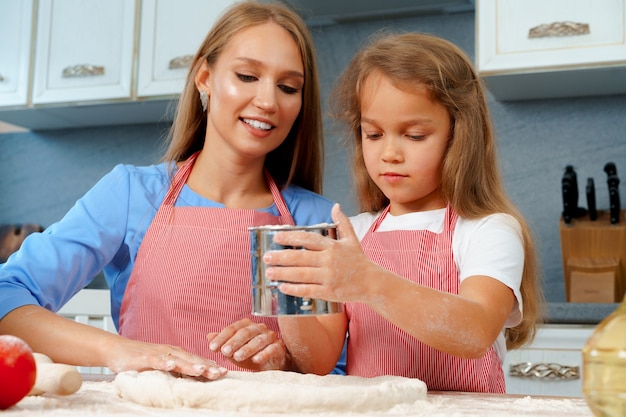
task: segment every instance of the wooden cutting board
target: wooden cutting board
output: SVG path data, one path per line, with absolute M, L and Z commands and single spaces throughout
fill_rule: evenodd
M 43 227 L 36 224 L 5 224 L 0 226 L 0 263 L 4 263 L 12 253 L 18 250 L 26 237 L 33 232 L 39 232 L 43 231 Z

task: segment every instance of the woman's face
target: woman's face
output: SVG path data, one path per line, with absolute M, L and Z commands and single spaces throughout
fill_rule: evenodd
M 199 90 L 205 90 L 209 96 L 209 104 L 205 145 L 211 152 L 215 151 L 226 156 L 230 153 L 244 159 L 255 159 L 262 158 L 281 144 L 288 134 L 300 112 L 302 104 L 302 91 L 304 83 L 304 68 L 298 45 L 287 31 L 272 21 L 243 30 L 233 37 L 219 57 L 211 69 L 205 64 L 196 77 L 196 84 Z
M 365 165 L 370 177 L 390 201 L 392 214 L 397 215 L 418 211 L 432 210 L 445 207 L 445 202 L 440 188 L 442 163 L 449 138 L 451 125 L 450 115 L 444 106 L 431 100 L 426 86 L 420 84 L 411 86 L 411 90 L 398 89 L 387 77 L 374 73 L 367 78 L 361 91 L 361 123 L 362 149 Z

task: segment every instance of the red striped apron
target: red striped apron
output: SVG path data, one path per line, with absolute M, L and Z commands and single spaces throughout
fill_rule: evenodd
M 295 224 L 275 182 L 266 173 L 266 179 L 281 216 L 276 216 L 251 209 L 192 207 L 174 207 L 175 202 L 190 173 L 197 154 L 191 157 L 180 167 L 139 248 L 135 266 L 131 274 L 121 305 L 119 328 L 120 334 L 131 339 L 178 346 L 188 351 L 213 360 L 227 369 L 244 370 L 233 364 L 221 354 L 209 351 L 206 333 L 219 331 L 234 322 L 247 317 L 256 322 L 262 322 L 279 335 L 277 319 L 252 316 L 250 242 L 248 227 L 270 224 Z
M 481 359 L 464 359 L 450 355 L 428 346 L 394 325 L 363 303 L 346 303 L 346 310 L 349 320 L 349 338 L 347 358 L 347 374 L 369 377 L 384 375 L 394 375 L 422 379 L 430 390 L 505 393 L 505 383 L 501 365 L 493 346 Z M 450 207 L 446 209 L 443 232 L 439 234 L 424 230 L 404 230 L 375 232 L 388 211 L 388 206 L 371 226 L 361 242 L 364 251 L 372 261 L 399 275 L 422 285 L 458 295 L 459 279 L 452 251 L 452 238 L 458 215 Z

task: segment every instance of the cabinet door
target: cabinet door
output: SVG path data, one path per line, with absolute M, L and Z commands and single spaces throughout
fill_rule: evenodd
M 181 93 L 188 70 L 190 61 L 214 23 L 223 10 L 237 0 L 186 0 L 182 2 L 175 0 L 143 0 L 142 5 L 139 50 L 137 97 L 169 95 L 177 95 Z
M 614 94 L 626 93 L 626 19 L 626 0 L 479 0 L 476 7 L 476 65 L 480 76 L 484 78 L 496 98 L 506 100 Z
M 626 61 L 626 47 L 624 14 L 625 10 L 624 0 L 526 0 L 522 1 L 500 0 L 479 0 L 479 58 L 478 65 L 481 72 L 486 73 L 504 71 L 522 71 L 543 69 L 553 67 L 606 64 L 613 62 Z
M 33 103 L 37 104 L 118 99 L 131 97 L 132 68 L 134 45 L 134 24 L 136 5 L 136 0 L 48 0 L 39 2 L 38 29 L 36 40 L 35 70 L 33 84 Z
M 29 66 L 31 47 L 31 42 L 33 11 L 33 0 L 0 1 L 0 106 L 15 106 L 26 105 L 28 101 Z

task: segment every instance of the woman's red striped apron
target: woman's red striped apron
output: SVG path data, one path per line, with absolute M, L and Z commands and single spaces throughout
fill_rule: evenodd
M 430 390 L 505 393 L 505 383 L 501 365 L 493 347 L 480 359 L 464 359 L 447 354 L 426 345 L 388 321 L 363 303 L 347 303 L 346 310 L 349 320 L 349 338 L 347 358 L 347 374 L 369 377 L 381 375 L 394 375 L 422 379 Z M 458 295 L 459 279 L 452 251 L 452 237 L 458 216 L 449 206 L 446 211 L 443 231 L 439 234 L 424 230 L 406 230 L 375 232 L 390 208 L 388 208 L 376 219 L 360 243 L 371 260 L 397 274 L 422 285 Z
M 140 246 L 134 268 L 125 291 L 121 307 L 119 329 L 120 334 L 131 339 L 179 346 L 188 351 L 213 360 L 225 368 L 241 370 L 220 354 L 210 351 L 206 337 L 208 332 L 217 332 L 236 321 L 247 317 L 256 322 L 262 322 L 279 335 L 277 319 L 252 316 L 250 242 L 248 227 L 270 224 L 295 224 L 275 182 L 266 174 L 267 181 L 281 216 L 275 216 L 250 209 L 191 207 L 174 207 L 175 202 L 190 173 L 197 154 L 189 158 L 179 169 Z

